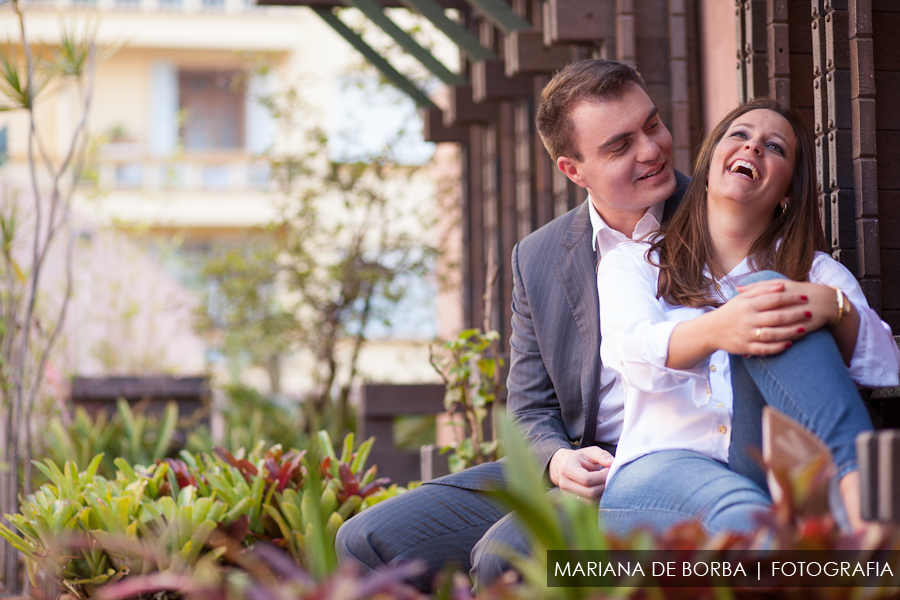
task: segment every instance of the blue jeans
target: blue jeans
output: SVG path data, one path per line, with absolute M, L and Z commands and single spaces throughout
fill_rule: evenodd
M 831 450 L 840 477 L 856 468 L 855 438 L 861 432 L 871 429 L 871 421 L 831 334 L 827 329 L 820 329 L 796 341 L 788 351 L 772 356 L 744 358 L 738 355 L 730 355 L 734 396 L 731 449 L 727 465 L 689 450 L 667 450 L 646 455 L 620 468 L 602 496 L 600 504 L 601 529 L 622 536 L 638 526 L 660 531 L 680 521 L 697 518 L 711 533 L 725 531 L 750 532 L 756 529 L 755 515 L 771 505 L 764 475 L 747 447 L 760 447 L 762 406 L 768 404 L 801 423 L 819 437 Z M 748 276 L 742 283 L 784 277 L 774 272 L 764 271 Z

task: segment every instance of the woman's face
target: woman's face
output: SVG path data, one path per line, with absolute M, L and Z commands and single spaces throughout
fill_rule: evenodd
M 793 129 L 785 118 L 771 110 L 757 109 L 739 116 L 728 128 L 713 153 L 708 180 L 708 196 L 710 204 L 721 202 L 737 203 L 733 207 L 746 211 L 748 217 L 757 216 L 769 220 L 777 205 L 786 203 L 793 172 L 797 143 Z

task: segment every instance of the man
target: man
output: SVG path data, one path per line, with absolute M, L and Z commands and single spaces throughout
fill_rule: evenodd
M 556 165 L 572 182 L 588 190 L 589 198 L 583 205 L 552 221 L 517 244 L 512 254 L 513 289 L 511 351 L 507 411 L 524 431 L 553 484 L 568 493 L 595 500 L 600 498 L 622 424 L 624 394 L 613 372 L 601 366 L 598 353 L 600 344 L 599 309 L 595 270 L 597 258 L 622 241 L 654 231 L 679 201 L 688 180 L 672 167 L 672 137 L 661 121 L 637 71 L 626 65 L 606 60 L 587 60 L 571 64 L 553 78 L 544 89 L 536 120 L 539 134 Z M 503 483 L 502 464 L 493 462 L 444 477 L 368 509 L 344 524 L 336 539 L 339 556 L 372 569 L 399 560 L 422 559 L 428 569 L 412 583 L 423 590 L 430 591 L 434 576 L 447 563 L 471 569 L 477 585 L 491 583 L 507 566 L 497 551 L 504 546 L 528 553 L 528 546 L 513 516 L 482 492 Z

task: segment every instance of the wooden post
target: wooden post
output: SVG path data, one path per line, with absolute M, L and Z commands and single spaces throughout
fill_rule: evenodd
M 881 296 L 882 318 L 891 325 L 895 332 L 900 332 L 900 170 L 896 169 L 897 158 L 900 154 L 900 113 L 896 109 L 897 100 L 900 96 L 900 54 L 897 50 L 900 39 L 900 3 L 889 0 L 871 0 L 874 83 L 876 90 L 875 123 L 877 152 L 881 159 L 876 164 L 878 215 L 880 234 L 880 259 L 883 276 Z
M 790 73 L 790 50 L 788 12 L 788 0 L 766 0 L 766 19 L 768 67 L 767 74 L 769 95 L 786 105 L 791 106 Z

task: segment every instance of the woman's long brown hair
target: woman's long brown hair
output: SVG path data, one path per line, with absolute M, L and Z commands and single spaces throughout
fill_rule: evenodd
M 818 208 L 814 156 L 809 135 L 796 114 L 773 99 L 758 98 L 733 110 L 717 125 L 704 142 L 698 155 L 692 179 L 681 203 L 670 221 L 651 240 L 652 245 L 647 254 L 649 261 L 654 251 L 658 251 L 659 278 L 657 295 L 671 304 L 693 307 L 716 306 L 722 303 L 710 294 L 711 281 L 703 272 L 708 271 L 713 277 L 720 278 L 726 274 L 716 258 L 709 230 L 706 189 L 712 156 L 717 145 L 733 122 L 742 115 L 754 110 L 770 110 L 784 117 L 792 127 L 797 139 L 796 152 L 792 180 L 788 191 L 789 206 L 782 214 L 780 206 L 773 211 L 772 221 L 750 247 L 749 264 L 754 271 L 772 269 L 796 281 L 807 281 L 815 251 L 827 249 Z

